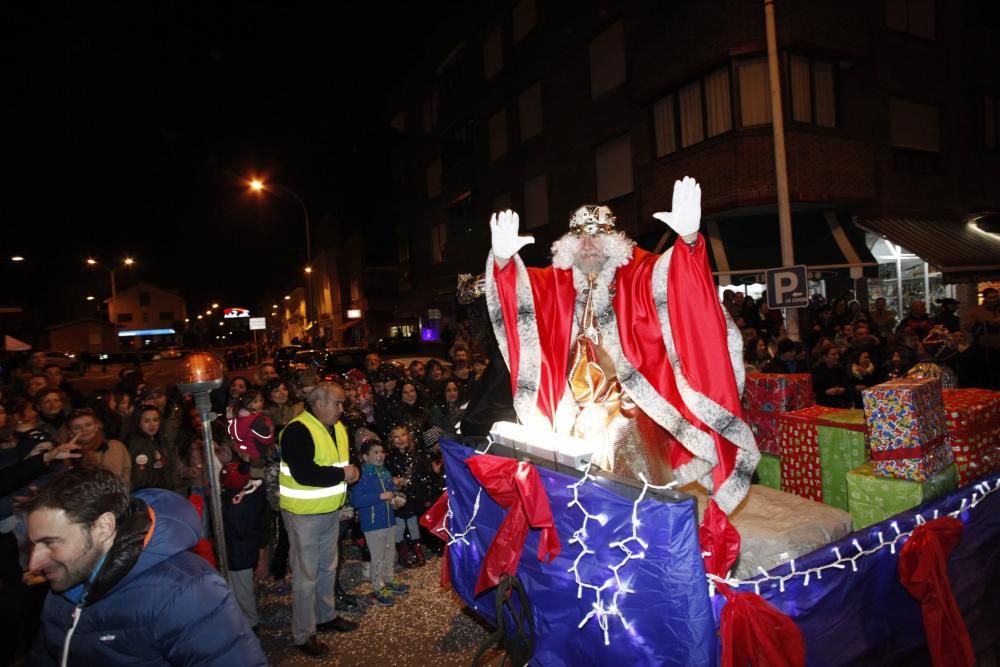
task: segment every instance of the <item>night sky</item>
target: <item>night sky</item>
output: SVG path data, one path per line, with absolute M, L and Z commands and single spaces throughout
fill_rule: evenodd
M 9 295 L 52 293 L 63 285 L 91 281 L 107 290 L 107 274 L 85 268 L 86 255 L 111 263 L 130 253 L 139 262 L 130 279 L 143 278 L 165 288 L 179 288 L 195 312 L 213 299 L 251 307 L 261 295 L 282 293 L 298 280 L 305 259 L 303 214 L 294 201 L 248 194 L 243 178 L 261 174 L 295 189 L 307 202 L 315 229 L 324 213 L 352 219 L 362 212 L 388 167 L 378 148 L 388 116 L 385 98 L 419 54 L 426 30 L 450 3 L 294 3 L 270 1 L 213 3 L 122 3 L 113 9 L 98 3 L 67 3 L 59 9 L 44 8 L 48 3 L 4 3 L 0 22 L 4 99 L 0 188 L 4 286 Z M 11 265 L 10 254 L 28 258 L 20 265 Z M 131 282 L 127 273 L 119 272 L 121 286 Z

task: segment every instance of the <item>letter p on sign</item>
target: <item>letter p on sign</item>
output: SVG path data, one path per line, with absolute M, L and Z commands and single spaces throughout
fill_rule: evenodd
M 808 287 L 806 265 L 801 265 L 768 270 L 766 274 L 766 285 L 768 297 L 768 307 L 773 309 L 780 308 L 793 308 L 804 307 L 808 305 Z

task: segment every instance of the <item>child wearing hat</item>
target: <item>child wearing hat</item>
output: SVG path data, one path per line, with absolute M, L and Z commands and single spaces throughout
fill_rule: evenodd
M 225 465 L 220 473 L 222 514 L 229 571 L 229 584 L 240 607 L 254 632 L 258 633 L 259 618 L 254 585 L 254 572 L 258 562 L 258 520 L 264 509 L 265 500 L 261 479 L 251 479 L 249 464 L 237 460 Z

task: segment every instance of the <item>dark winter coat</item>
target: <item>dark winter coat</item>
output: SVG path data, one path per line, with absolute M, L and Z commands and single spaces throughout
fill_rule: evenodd
M 128 516 L 120 523 L 116 540 L 92 582 L 78 585 L 63 594 L 49 593 L 45 603 L 41 629 L 27 664 L 36 665 L 59 665 L 68 633 L 73 627 L 68 646 L 68 664 L 107 667 L 141 665 L 267 665 L 267 659 L 223 578 L 202 558 L 188 551 L 199 540 L 200 524 L 195 508 L 177 493 L 152 488 L 135 494 Z
M 253 480 L 241 491 L 222 490 L 221 499 L 228 563 L 229 569 L 234 571 L 253 569 L 257 567 L 259 556 L 259 519 L 265 508 L 266 494 L 264 486 L 260 480 Z

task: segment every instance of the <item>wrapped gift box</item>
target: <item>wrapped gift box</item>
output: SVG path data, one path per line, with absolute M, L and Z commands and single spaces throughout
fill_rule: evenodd
M 870 438 L 871 456 L 876 474 L 920 481 L 926 480 L 952 462 L 951 450 L 945 439 L 945 414 L 940 380 L 906 378 L 877 385 L 863 392 L 864 409 Z
M 812 389 L 811 374 L 774 374 L 752 373 L 746 376 L 743 398 L 743 405 L 747 419 L 754 433 L 759 451 L 777 455 L 779 453 L 777 425 L 774 413 L 782 413 L 806 408 L 815 404 L 815 396 Z
M 847 473 L 863 464 L 869 460 L 864 412 L 858 409 L 841 411 L 824 415 L 817 425 L 817 434 L 820 457 L 822 499 L 824 503 L 848 511 Z
M 914 481 L 906 479 L 890 478 L 876 475 L 873 464 L 869 462 L 849 472 L 846 477 L 848 492 L 849 511 L 853 518 L 855 530 L 877 523 L 889 517 L 912 508 L 927 500 L 939 497 L 957 488 L 957 470 L 954 465 L 950 465 L 924 481 Z
M 978 478 L 1000 470 L 1000 392 L 972 388 L 966 389 L 943 389 L 943 398 L 946 415 L 946 426 L 952 451 L 957 468 L 959 485 L 964 485 Z
M 784 413 L 776 413 L 779 440 L 782 490 L 819 502 L 823 502 L 820 454 L 818 442 L 817 421 L 824 416 L 840 412 L 840 409 L 821 406 L 813 406 L 805 409 Z
M 758 476 L 759 484 L 777 490 L 782 490 L 781 483 L 780 457 L 776 455 L 767 453 L 762 453 L 756 471 Z

